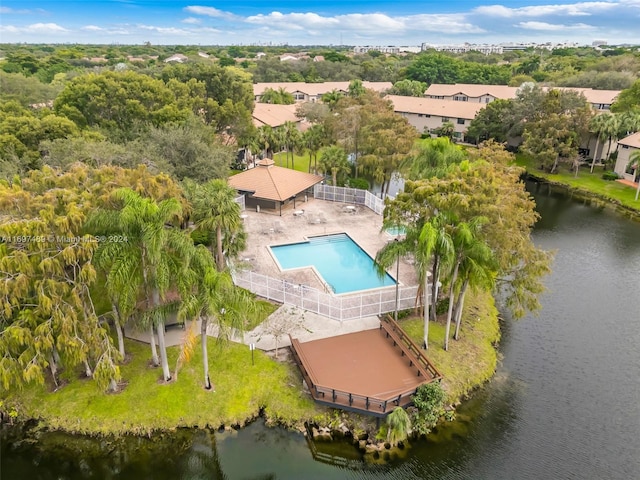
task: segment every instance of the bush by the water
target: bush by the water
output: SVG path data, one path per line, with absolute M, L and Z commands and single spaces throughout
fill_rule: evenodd
M 439 382 L 433 382 L 428 384 L 422 385 L 418 388 L 413 398 L 413 401 L 416 408 L 411 419 L 414 432 L 420 434 L 428 434 L 435 425 L 440 417 L 446 413 L 444 408 L 446 397 L 446 393 Z

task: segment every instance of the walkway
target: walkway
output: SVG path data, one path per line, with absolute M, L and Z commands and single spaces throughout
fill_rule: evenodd
M 622 184 L 633 188 L 636 189 L 638 188 L 638 183 L 625 179 L 618 179 L 616 181 Z

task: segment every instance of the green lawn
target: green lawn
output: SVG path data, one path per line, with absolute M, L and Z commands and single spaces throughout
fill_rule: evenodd
M 21 392 L 9 392 L 5 403 L 9 406 L 16 406 L 21 418 L 41 418 L 49 428 L 81 433 L 129 433 L 146 434 L 154 430 L 169 430 L 178 427 L 218 427 L 222 425 L 242 424 L 249 418 L 256 416 L 263 407 L 266 418 L 290 425 L 312 418 L 318 413 L 312 400 L 300 390 L 301 379 L 295 366 L 276 362 L 259 351 L 255 350 L 255 366 L 251 362 L 251 354 L 247 346 L 236 344 L 221 347 L 214 338 L 209 338 L 210 377 L 216 391 L 206 391 L 203 387 L 200 348 L 179 373 L 178 379 L 168 384 L 161 384 L 161 369 L 149 367 L 150 349 L 148 345 L 127 340 L 127 349 L 133 359 L 122 367 L 122 376 L 128 385 L 118 394 L 105 394 L 98 390 L 94 381 L 75 379 L 54 393 L 41 386 L 29 386 Z M 168 351 L 171 369 L 174 370 L 179 347 L 170 347 Z
M 590 166 L 584 166 L 580 168 L 577 179 L 573 172 L 563 166 L 560 167 L 557 173 L 551 174 L 541 171 L 532 159 L 519 153 L 516 157 L 516 163 L 525 168 L 532 175 L 543 178 L 552 182 L 560 183 L 566 185 L 572 189 L 581 190 L 598 195 L 604 200 L 614 201 L 632 210 L 640 211 L 640 199 L 636 202 L 635 197 L 636 192 L 634 188 L 615 181 L 609 181 L 602 179 L 602 175 L 603 171 L 602 167 L 595 167 L 594 173 L 590 173 Z
M 294 170 L 304 172 L 309 172 L 309 157 L 308 153 L 303 155 L 294 155 L 294 160 L 293 162 Z M 287 167 L 287 163 L 285 159 L 285 152 L 282 152 L 274 154 L 274 161 L 277 166 Z M 288 154 L 289 158 L 289 163 L 288 167 L 291 168 L 291 154 Z
M 489 380 L 494 374 L 497 364 L 497 353 L 494 345 L 500 338 L 498 315 L 493 298 L 489 293 L 476 294 L 469 292 L 466 297 L 461 330 L 460 340 L 450 340 L 448 352 L 444 350 L 445 325 L 446 315 L 436 323 L 431 322 L 429 328 L 429 348 L 426 354 L 443 375 L 442 384 L 448 394 L 448 400 L 452 403 L 463 398 L 475 388 Z M 410 318 L 399 322 L 401 326 L 418 345 L 422 345 L 423 325 L 423 318 Z M 453 335 L 454 325 L 452 325 L 451 334 Z

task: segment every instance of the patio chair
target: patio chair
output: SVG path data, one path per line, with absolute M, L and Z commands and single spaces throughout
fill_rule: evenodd
M 281 233 L 284 231 L 284 227 L 281 221 L 277 220 L 273 222 L 273 231 L 276 233 Z

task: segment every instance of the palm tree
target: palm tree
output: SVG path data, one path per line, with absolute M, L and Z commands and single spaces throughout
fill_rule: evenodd
M 265 156 L 269 158 L 273 156 L 274 140 L 274 136 L 272 127 L 268 125 L 261 125 L 257 130 L 257 134 L 256 142 L 259 146 Z
M 281 126 L 284 143 L 286 159 L 286 164 L 288 168 L 288 155 L 290 151 L 291 153 L 292 165 L 291 169 L 295 169 L 294 164 L 294 152 L 296 145 L 300 143 L 301 133 L 298 129 L 297 124 L 291 121 L 287 121 Z
M 342 93 L 335 89 L 322 95 L 321 99 L 323 103 L 327 104 L 330 110 L 333 110 L 340 99 L 344 97 Z
M 376 254 L 376 263 L 378 271 L 381 274 L 393 265 L 398 258 L 409 253 L 415 253 L 415 267 L 420 287 L 417 298 L 422 297 L 424 323 L 423 340 L 422 347 L 428 350 L 429 319 L 435 320 L 437 297 L 436 289 L 439 279 L 440 265 L 447 262 L 451 254 L 452 246 L 451 239 L 446 228 L 448 217 L 443 214 L 438 214 L 421 226 L 411 225 L 405 225 L 405 238 L 396 242 L 389 242 Z M 429 270 L 431 270 L 431 294 L 429 290 Z M 386 222 L 383 228 L 397 226 Z
M 344 174 L 348 174 L 351 170 L 347 155 L 341 147 L 337 146 L 331 146 L 322 150 L 319 165 L 320 170 L 326 174 L 330 172 L 332 177 L 332 183 L 334 186 L 338 186 L 338 177 Z
M 463 307 L 466 293 L 470 286 L 473 290 L 480 288 L 490 290 L 494 287 L 497 269 L 496 261 L 492 251 L 486 243 L 480 238 L 475 238 L 466 250 L 466 254 L 462 258 L 459 269 L 459 280 L 461 284 L 457 299 L 454 306 L 453 317 L 455 320 L 455 328 L 454 339 L 458 340 L 460 331 Z
M 184 283 L 186 289 L 179 315 L 183 318 L 199 319 L 201 323 L 201 344 L 203 363 L 204 387 L 208 390 L 212 388 L 209 372 L 208 348 L 207 333 L 209 321 L 214 321 L 217 327 L 217 336 L 219 340 L 229 340 L 233 332 L 244 331 L 245 320 L 255 315 L 258 311 L 258 305 L 247 291 L 234 286 L 232 279 L 228 272 L 220 272 L 216 270 L 211 254 L 204 246 L 196 247 L 189 273 L 191 280 Z
M 113 212 L 98 212 L 90 222 L 94 224 L 94 231 L 119 233 L 122 237 L 122 241 L 102 242 L 96 254 L 100 257 L 113 259 L 108 275 L 108 280 L 114 288 L 125 285 L 129 282 L 135 286 L 146 302 L 144 320 L 149 326 L 154 363 L 158 363 L 155 350 L 154 325 L 157 333 L 161 364 L 165 381 L 171 380 L 164 336 L 164 319 L 168 310 L 160 303 L 172 285 L 172 278 L 180 279 L 188 266 L 193 249 L 193 243 L 186 233 L 172 226 L 172 222 L 178 220 L 182 212 L 180 203 L 174 198 L 157 203 L 151 199 L 142 197 L 131 189 L 123 188 L 115 191 L 113 197 L 120 210 Z
M 617 136 L 619 130 L 620 124 L 619 118 L 617 115 L 610 113 L 604 113 L 599 116 L 604 117 L 602 127 L 603 136 L 608 140 L 608 146 L 606 158 L 607 162 L 609 159 L 611 146 L 613 138 Z
M 213 243 L 210 248 L 215 252 L 216 265 L 219 271 L 225 270 L 224 239 L 230 242 L 234 235 L 243 232 L 243 226 L 240 216 L 241 206 L 235 201 L 237 194 L 235 190 L 227 184 L 226 180 L 214 179 L 198 188 L 193 199 L 193 218 L 198 228 L 212 234 L 212 242 L 215 238 L 215 249 Z
M 448 351 L 451 322 L 453 315 L 453 309 L 455 301 L 455 291 L 461 266 L 466 261 L 471 262 L 479 258 L 491 258 L 491 252 L 489 246 L 481 239 L 480 232 L 482 227 L 488 220 L 483 217 L 477 217 L 468 222 L 457 222 L 457 219 L 451 217 L 453 221 L 451 226 L 452 230 L 451 236 L 453 247 L 454 256 L 453 257 L 451 275 L 449 281 L 449 305 L 445 332 L 444 349 Z
M 594 116 L 590 121 L 589 126 L 591 131 L 596 135 L 596 143 L 590 169 L 590 172 L 593 173 L 594 167 L 597 161 L 597 157 L 599 144 L 602 139 L 603 143 L 607 138 L 607 132 L 608 124 L 609 120 L 606 115 L 602 114 Z
M 456 145 L 447 137 L 440 137 L 432 139 L 428 139 L 424 142 L 420 143 L 418 147 L 401 167 L 401 169 L 407 172 L 407 178 L 414 180 L 418 180 L 427 179 L 433 177 L 443 177 L 448 171 L 450 166 L 462 162 L 466 157 L 465 153 L 460 146 Z
M 408 414 L 403 408 L 398 406 L 387 416 L 387 441 L 392 445 L 396 445 L 400 442 L 406 440 L 411 430 L 411 421 Z
M 320 124 L 314 124 L 305 131 L 302 136 L 304 144 L 309 154 L 309 172 L 311 174 L 312 158 L 315 158 L 316 164 L 314 172 L 317 171 L 317 153 L 324 143 L 325 133 L 324 125 Z

